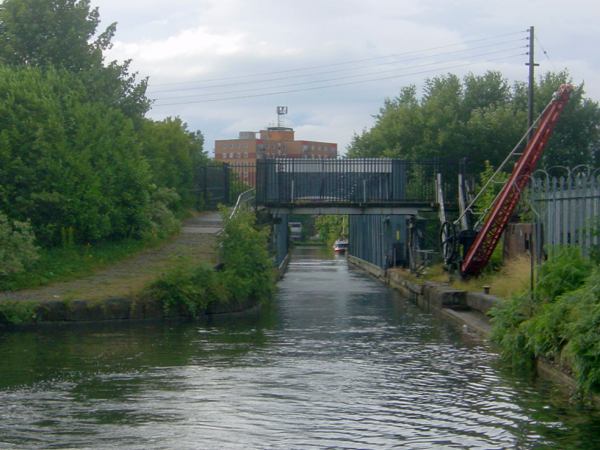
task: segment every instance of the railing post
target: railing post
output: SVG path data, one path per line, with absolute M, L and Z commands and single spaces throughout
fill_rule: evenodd
M 290 198 L 292 205 L 294 202 L 294 178 L 292 178 L 291 181 L 291 193 Z
M 207 176 L 208 166 L 205 164 L 201 169 L 202 176 L 198 187 L 198 203 L 199 209 L 201 205 L 205 210 L 207 207 Z
M 224 190 L 223 194 L 225 204 L 230 204 L 233 202 L 230 198 L 230 168 L 229 164 L 224 164 L 223 167 L 223 176 Z

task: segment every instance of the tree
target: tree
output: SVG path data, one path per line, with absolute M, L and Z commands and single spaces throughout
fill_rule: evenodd
M 364 130 L 360 136 L 355 134 L 348 150 L 348 157 L 375 157 L 379 156 L 411 158 L 415 157 L 415 149 L 421 144 L 422 130 L 422 118 L 419 103 L 417 99 L 415 86 L 409 86 L 402 89 L 399 96 L 393 99 L 386 99 L 376 118 L 376 124 L 370 131 Z
M 191 189 L 194 183 L 199 164 L 207 159 L 206 155 L 203 150 L 203 137 L 201 133 L 188 131 L 187 125 L 178 118 L 168 118 L 162 121 L 145 120 L 141 130 L 142 151 L 151 168 L 154 183 L 161 187 L 173 188 L 177 191 L 185 207 L 194 206 L 195 196 Z
M 525 132 L 527 127 L 527 89 L 523 83 L 515 83 L 512 88 L 499 72 L 489 72 L 480 76 L 470 74 L 461 79 L 451 74 L 432 78 L 425 83 L 423 96 L 418 100 L 414 86 L 403 88 L 398 98 L 386 100 L 372 128 L 354 136 L 348 150 L 349 157 L 371 156 L 384 156 L 410 159 L 447 158 L 454 161 L 467 156 L 474 171 L 483 170 L 485 160 L 497 167 Z M 598 162 L 600 147 L 600 108 L 597 102 L 585 98 L 583 86 L 578 86 L 564 111 L 542 160 L 544 166 L 561 165 L 593 164 Z M 536 107 L 540 113 L 561 84 L 570 81 L 568 72 L 544 74 L 536 85 Z
M 585 98 L 584 84 L 576 86 L 556 126 L 542 160 L 542 166 L 549 167 L 559 165 L 571 167 L 581 164 L 600 164 L 597 154 L 600 142 L 600 108 L 597 102 Z M 558 73 L 547 73 L 541 77 L 536 89 L 536 112 L 540 113 L 552 97 L 561 84 L 572 83 L 572 79 L 566 70 Z
M 0 198 L 0 208 L 13 220 L 30 221 L 40 243 L 46 246 L 59 244 L 64 230 L 72 230 L 76 240 L 84 242 L 127 236 L 139 236 L 149 227 L 147 211 L 150 199 L 151 174 L 143 156 L 133 122 L 120 111 L 101 102 L 87 101 L 85 86 L 77 76 L 64 70 L 29 68 L 16 69 L 0 66 Z
M 90 0 L 5 0 L 0 6 L 0 58 L 8 65 L 47 66 L 59 67 L 75 72 L 100 66 L 103 58 L 101 53 L 110 47 L 116 28 L 116 23 L 109 25 L 105 31 L 96 36 L 96 30 L 100 21 L 98 8 L 90 9 Z
M 329 246 L 330 246 L 338 239 L 342 237 L 346 237 L 348 233 L 348 220 L 347 216 L 337 215 L 322 215 L 315 218 L 315 227 L 319 233 L 319 238 Z
M 96 34 L 100 19 L 98 8 L 91 9 L 89 0 L 4 0 L 0 5 L 0 61 L 6 65 L 64 69 L 78 75 L 84 83 L 88 97 L 92 101 L 104 100 L 112 106 L 118 107 L 129 117 L 138 123 L 143 115 L 149 110 L 150 102 L 145 96 L 147 80 L 136 82 L 136 74 L 129 74 L 129 61 L 119 65 L 115 60 L 105 66 L 103 52 L 112 46 L 111 41 L 116 31 L 116 23 L 111 23 L 102 33 Z
M 139 82 L 129 70 L 129 62 L 105 64 L 103 51 L 110 47 L 115 28 L 114 23 L 97 36 L 98 8 L 90 9 L 89 0 L 6 0 L 0 4 L 0 161 L 0 208 L 12 223 L 29 222 L 39 243 L 47 248 L 67 241 L 88 242 L 162 234 L 178 225 L 173 213 L 178 208 L 192 206 L 196 167 L 203 156 L 203 135 L 188 131 L 186 125 L 176 118 L 155 123 L 143 117 L 150 104 L 145 95 L 146 79 Z

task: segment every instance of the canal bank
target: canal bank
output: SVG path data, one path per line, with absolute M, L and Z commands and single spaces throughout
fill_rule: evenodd
M 359 268 L 394 289 L 426 311 L 431 311 L 436 314 L 463 327 L 467 331 L 476 333 L 482 337 L 488 339 L 491 333 L 491 326 L 488 312 L 503 299 L 484 293 L 471 292 L 452 288 L 449 284 L 427 281 L 415 282 L 414 277 L 402 269 L 391 269 L 385 270 L 364 260 L 348 255 L 348 260 L 351 265 Z M 535 362 L 538 375 L 557 383 L 565 392 L 572 394 L 576 391 L 577 383 L 570 375 L 550 362 L 538 358 Z M 596 406 L 600 406 L 600 396 L 593 395 L 592 400 Z
M 218 236 L 223 230 L 224 224 L 220 214 L 215 212 L 205 212 L 185 221 L 179 234 L 161 247 L 141 252 L 104 270 L 99 271 L 90 276 L 67 282 L 59 283 L 37 289 L 0 293 L 0 327 L 10 328 L 43 324 L 115 321 L 145 321 L 187 319 L 220 314 L 239 313 L 256 307 L 261 300 L 257 296 L 240 294 L 240 288 L 230 296 L 231 290 L 222 286 L 221 275 L 215 272 Z M 235 243 L 227 246 L 229 253 L 237 251 L 236 247 L 244 244 L 244 232 L 239 232 Z M 243 262 L 241 258 L 230 258 L 227 267 L 219 267 L 220 271 L 231 273 L 232 260 Z M 246 251 L 261 251 L 254 246 L 246 246 Z M 279 270 L 285 270 L 286 259 Z

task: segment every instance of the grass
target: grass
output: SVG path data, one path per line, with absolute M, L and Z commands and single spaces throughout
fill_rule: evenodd
M 121 241 L 100 243 L 92 245 L 72 246 L 42 250 L 39 258 L 29 270 L 9 276 L 0 277 L 0 291 L 13 291 L 43 286 L 55 282 L 68 281 L 89 275 L 95 271 L 101 269 L 143 250 L 156 247 L 168 239 L 141 240 L 127 239 Z
M 452 286 L 462 290 L 481 292 L 483 291 L 484 286 L 489 286 L 491 295 L 503 298 L 508 298 L 516 294 L 521 293 L 529 288 L 530 278 L 530 258 L 527 256 L 520 256 L 504 263 L 497 271 L 485 273 L 478 277 L 467 280 L 457 279 L 452 281 Z
M 476 278 L 472 278 L 468 280 L 464 280 L 457 276 L 451 278 L 447 271 L 445 271 L 442 264 L 434 265 L 428 268 L 424 275 L 420 278 L 415 278 L 415 282 L 430 281 L 444 283 L 449 283 L 453 288 L 474 292 L 483 292 L 485 286 L 490 286 L 490 294 L 503 298 L 508 298 L 513 295 L 521 293 L 529 288 L 530 276 L 530 260 L 528 256 L 521 256 L 506 262 L 496 270 L 487 272 Z

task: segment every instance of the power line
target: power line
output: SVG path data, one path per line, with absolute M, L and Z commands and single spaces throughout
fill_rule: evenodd
M 237 96 L 181 102 L 167 103 L 152 105 L 156 107 L 173 106 L 193 104 L 244 99 L 293 93 L 311 91 L 339 87 L 347 86 L 371 82 L 380 81 L 433 72 L 443 70 L 447 70 L 474 65 L 476 63 L 471 62 L 460 64 L 450 66 L 398 75 L 341 83 L 305 88 L 287 90 L 257 94 L 252 94 Z M 497 61 L 524 55 L 527 53 L 521 53 L 495 58 L 489 59 L 485 62 Z
M 543 46 L 540 40 L 536 35 L 535 38 L 536 41 L 539 45 L 542 50 L 543 54 L 545 55 L 548 60 L 548 61 L 552 61 L 551 60 L 549 56 L 548 53 Z
M 509 32 L 483 38 L 473 39 L 455 43 L 421 49 L 383 56 L 357 59 L 325 64 L 302 67 L 298 68 L 275 71 L 259 72 L 247 74 L 209 79 L 202 79 L 194 81 L 159 83 L 154 84 L 154 86 L 162 86 L 188 84 L 196 82 L 211 82 L 253 77 L 267 75 L 271 75 L 318 69 L 328 67 L 332 67 L 370 61 L 385 58 L 402 56 L 447 48 L 479 42 L 487 41 L 513 35 L 522 34 L 528 30 L 519 30 L 521 31 Z
M 376 73 L 368 73 L 348 75 L 336 77 L 283 84 L 272 86 L 250 88 L 208 93 L 201 93 L 190 96 L 195 97 L 200 95 L 209 96 L 223 96 L 241 93 L 252 92 L 268 89 L 293 88 L 300 86 L 319 83 L 334 82 L 350 79 L 377 75 L 377 76 L 389 73 L 395 73 L 400 69 L 395 69 L 380 71 Z M 506 52 L 512 52 L 525 47 L 512 47 L 473 55 L 467 55 L 472 58 L 481 57 L 485 57 Z M 403 71 L 425 67 L 436 66 L 449 61 L 434 61 L 436 62 L 407 66 L 402 68 Z M 168 100 L 174 100 L 184 98 L 190 98 L 189 94 L 177 96 L 164 97 L 157 99 L 161 101 Z
M 270 78 L 266 78 L 255 80 L 249 80 L 212 85 L 178 88 L 154 90 L 150 90 L 152 94 L 164 92 L 183 92 L 210 89 L 222 87 L 259 84 L 268 82 L 307 77 L 307 76 L 324 75 L 335 73 L 345 72 L 351 70 L 362 70 L 366 68 L 371 68 L 374 66 L 363 66 L 356 69 L 347 68 L 304 74 L 296 74 Z M 377 66 L 392 65 L 398 64 L 407 61 L 431 58 L 441 56 L 447 56 L 455 54 L 460 54 L 470 52 L 474 50 L 505 44 L 513 43 L 522 41 L 527 39 L 516 39 L 490 44 L 442 53 L 433 54 L 429 55 L 425 54 L 397 60 L 378 63 Z
M 558 72 L 557 66 L 554 62 L 550 57 L 548 53 L 542 44 L 540 40 L 536 34 L 535 39 L 539 46 L 542 50 L 542 54 L 543 53 L 550 64 L 554 72 Z

